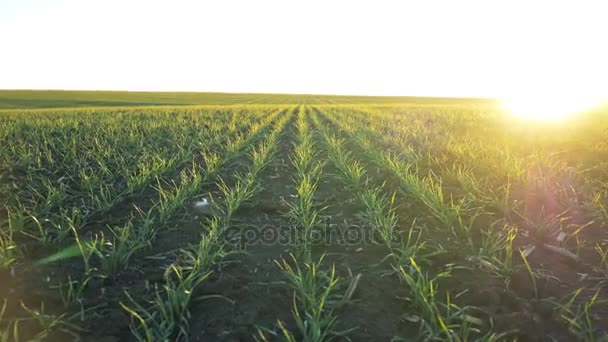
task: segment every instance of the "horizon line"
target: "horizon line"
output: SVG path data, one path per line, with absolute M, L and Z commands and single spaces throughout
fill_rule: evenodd
M 369 94 L 325 93 L 281 92 L 232 91 L 200 90 L 142 90 L 120 89 L 71 89 L 49 88 L 0 88 L 0 91 L 43 91 L 74 92 L 118 92 L 141 93 L 171 93 L 224 94 L 241 94 L 264 95 L 288 95 L 311 96 L 338 96 L 361 97 L 377 97 L 400 98 L 406 97 L 410 98 L 461 99 L 499 100 L 500 96 L 461 96 L 439 95 L 377 95 Z

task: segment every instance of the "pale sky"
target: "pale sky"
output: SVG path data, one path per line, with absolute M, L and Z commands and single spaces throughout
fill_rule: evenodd
M 608 1 L 366 1 L 241 1 L 219 0 L 211 1 L 47 0 L 0 0 L 0 89 L 79 89 L 256 92 L 338 94 L 456 96 L 503 96 L 514 93 L 542 91 L 547 97 L 576 93 L 592 96 L 604 95 L 608 89 Z

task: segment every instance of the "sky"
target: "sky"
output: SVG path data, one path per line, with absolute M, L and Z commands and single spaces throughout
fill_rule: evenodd
M 606 95 L 608 75 L 608 21 L 605 16 L 608 6 L 601 1 L 381 1 L 315 1 L 247 1 L 225 0 L 204 1 L 74 0 L 0 0 L 0 89 L 65 89 L 254 92 L 335 94 L 496 97 L 533 93 L 548 97 L 572 95 L 594 97 Z

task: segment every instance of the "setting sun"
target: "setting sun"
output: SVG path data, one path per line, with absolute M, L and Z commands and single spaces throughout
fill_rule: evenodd
M 526 95 L 501 98 L 501 104 L 503 109 L 515 116 L 524 119 L 538 121 L 556 121 L 591 109 L 600 104 L 602 100 L 598 97 L 588 96 L 572 96 L 572 94 L 552 94 L 540 95 L 532 93 Z

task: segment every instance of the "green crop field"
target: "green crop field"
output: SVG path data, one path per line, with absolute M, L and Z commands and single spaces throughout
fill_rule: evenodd
M 119 106 L 198 105 L 271 104 L 395 104 L 401 103 L 438 104 L 489 104 L 495 101 L 486 99 L 431 98 L 415 97 L 380 96 L 311 95 L 267 94 L 217 93 L 191 92 L 137 92 L 115 91 L 85 91 L 37 90 L 0 90 L 0 109 L 67 107 Z
M 519 120 L 502 111 L 493 100 L 423 98 L 250 94 L 0 91 L 0 114 L 0 341 L 411 341 L 608 341 L 608 110 L 600 109 L 557 122 L 542 123 Z

